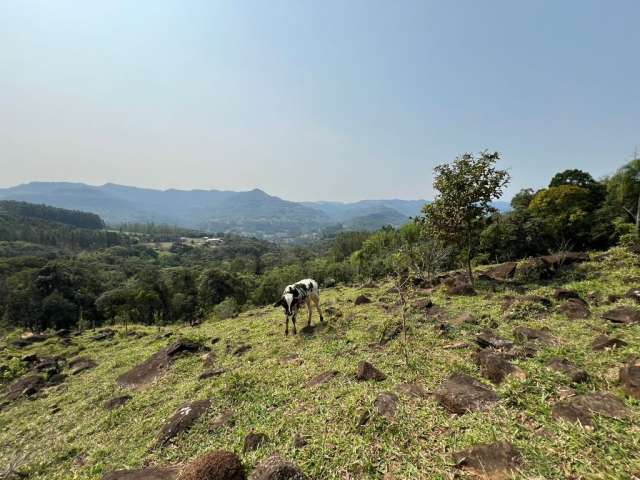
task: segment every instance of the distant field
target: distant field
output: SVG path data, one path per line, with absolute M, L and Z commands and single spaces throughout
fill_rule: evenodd
M 223 448 L 238 453 L 248 469 L 274 451 L 294 461 L 312 479 L 434 479 L 468 475 L 456 467 L 452 453 L 479 443 L 509 441 L 523 454 L 515 478 L 631 478 L 640 471 L 640 401 L 627 397 L 618 384 L 618 370 L 629 357 L 640 354 L 640 325 L 613 324 L 600 316 L 618 304 L 635 307 L 633 300 L 622 298 L 607 305 L 608 295 L 623 296 L 629 288 L 640 285 L 640 266 L 636 257 L 616 249 L 570 269 L 546 284 L 529 284 L 517 291 L 509 285 L 480 282 L 475 296 L 447 296 L 443 288 L 435 289 L 428 313 L 414 306 L 409 313 L 409 361 L 407 365 L 401 335 L 381 346 L 381 334 L 400 319 L 395 295 L 389 292 L 390 284 L 326 289 L 321 293 L 328 324 L 285 339 L 282 312 L 269 307 L 245 312 L 237 318 L 222 321 L 211 318 L 199 327 L 131 327 L 138 334 L 126 336 L 120 327 L 112 340 L 92 341 L 93 331 L 73 337 L 67 347 L 56 337 L 20 349 L 11 344 L 20 334 L 16 331 L 3 340 L 0 361 L 16 373 L 27 373 L 18 358 L 30 354 L 71 359 L 79 355 L 95 360 L 97 366 L 72 376 L 31 400 L 21 399 L 5 405 L 0 412 L 0 472 L 11 465 L 26 478 L 38 480 L 98 479 L 107 471 L 151 465 L 181 464 L 209 450 Z M 474 359 L 475 337 L 490 326 L 497 334 L 522 346 L 513 333 L 517 326 L 549 329 L 553 342 L 535 344 L 533 356 L 512 361 L 526 373 L 526 380 L 511 376 L 497 386 L 484 379 Z M 199 342 L 215 353 L 214 366 L 226 370 L 213 378 L 198 380 L 204 364 L 200 354 L 187 354 L 177 359 L 166 375 L 140 392 L 116 386 L 117 377 L 179 337 Z M 453 415 L 431 394 L 455 372 L 465 372 L 494 390 L 501 399 L 489 410 Z M 552 407 L 559 401 L 588 392 L 612 392 L 630 411 L 624 420 L 595 415 L 593 429 L 552 417 Z M 191 428 L 162 448 L 151 448 L 163 423 L 186 401 L 212 399 L 211 408 Z M 577 293 L 590 304 L 591 318 L 571 320 L 557 309 L 564 302 L 554 298 L 554 288 L 561 286 Z M 544 366 L 554 356 L 564 356 L 591 375 L 587 383 L 576 383 Z M 383 391 L 398 395 L 396 418 L 385 418 L 377 412 L 374 401 Z M 356 381 L 358 362 L 367 360 L 387 375 L 383 381 Z M 628 345 L 609 351 L 594 351 L 591 344 L 602 333 L 622 338 Z M 242 453 L 244 437 L 252 431 L 266 434 L 268 441 L 254 451 Z M 399 392 L 397 386 L 412 382 L 421 385 L 427 393 L 424 399 Z M 134 398 L 111 412 L 104 410 L 104 401 L 127 392 Z M 232 411 L 233 424 L 209 432 L 210 423 L 224 411 Z M 537 295 L 551 300 L 551 307 L 534 300 L 520 301 L 524 295 Z M 325 383 L 309 386 L 309 380 L 330 370 Z M 293 446 L 296 433 L 308 439 L 305 447 Z M 373 302 L 356 306 L 353 300 L 363 294 Z M 453 321 L 466 312 L 477 322 Z M 232 352 L 241 344 L 251 348 L 238 356 Z M 304 311 L 297 322 L 300 330 L 306 322 Z M 410 304 L 426 294 L 412 293 Z M 517 300 L 505 311 L 505 301 Z

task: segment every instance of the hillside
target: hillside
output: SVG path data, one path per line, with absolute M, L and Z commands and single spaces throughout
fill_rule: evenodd
M 283 313 L 270 307 L 251 310 L 227 321 L 211 318 L 198 327 L 132 327 L 127 336 L 119 326 L 112 337 L 107 330 L 21 339 L 16 331 L 5 337 L 0 355 L 1 371 L 6 384 L 32 369 L 51 372 L 46 388 L 36 381 L 16 389 L 16 400 L 6 400 L 0 414 L 0 465 L 15 478 L 46 479 L 99 479 L 111 470 L 183 464 L 214 448 L 237 452 L 248 471 L 274 451 L 294 462 L 311 478 L 429 479 L 468 475 L 478 452 L 467 453 L 465 462 L 453 454 L 481 443 L 508 442 L 488 450 L 489 457 L 511 461 L 515 478 L 630 478 L 640 470 L 640 391 L 619 384 L 619 369 L 639 350 L 640 326 L 636 295 L 624 296 L 640 279 L 637 257 L 617 248 L 574 266 L 564 266 L 548 281 L 535 281 L 541 263 L 520 263 L 514 281 L 479 281 L 476 295 L 450 295 L 444 285 L 433 290 L 417 289 L 410 295 L 408 365 L 397 326 L 400 315 L 389 283 L 327 289 L 320 294 L 328 323 L 287 338 L 283 336 Z M 183 350 L 155 381 L 138 390 L 116 384 L 130 382 L 133 375 L 122 375 L 180 337 L 197 344 L 181 344 Z M 452 415 L 466 389 L 449 398 L 443 384 L 454 374 L 463 372 L 478 381 L 474 411 Z M 191 406 L 192 422 L 177 422 L 186 430 L 172 438 L 158 433 L 180 405 L 205 399 Z M 368 361 L 385 374 L 380 380 L 357 381 L 356 374 L 360 361 Z M 598 349 L 592 343 L 603 334 L 619 348 Z M 364 294 L 372 302 L 355 305 L 355 298 Z M 56 377 L 57 359 L 67 378 Z M 558 417 L 580 418 L 588 427 Z M 301 330 L 305 321 L 302 313 L 297 324 Z M 512 268 L 508 264 L 501 272 L 508 275 Z M 571 377 L 551 369 L 564 369 Z M 211 351 L 203 363 L 205 348 Z

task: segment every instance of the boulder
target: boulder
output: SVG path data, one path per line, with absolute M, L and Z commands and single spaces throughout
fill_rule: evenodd
M 452 413 L 463 414 L 467 412 L 486 409 L 499 400 L 498 395 L 492 390 L 483 384 L 468 375 L 461 373 L 457 373 L 453 375 L 438 388 L 435 395 L 440 404 Z
M 480 278 L 500 281 L 504 281 L 513 278 L 517 267 L 517 262 L 508 262 L 503 264 L 493 267 L 479 274 Z
M 628 345 L 625 341 L 617 337 L 610 337 L 604 334 L 597 337 L 592 343 L 592 348 L 597 351 L 616 348 L 621 347 Z
M 148 467 L 138 470 L 119 470 L 107 473 L 102 476 L 102 480 L 177 480 L 180 471 L 178 467 Z
M 486 349 L 476 352 L 475 357 L 475 362 L 479 365 L 482 376 L 497 384 L 501 383 L 507 376 L 512 375 L 522 380 L 526 378 L 525 372 L 520 368 L 512 364 L 505 359 L 503 355 L 499 353 L 495 353 Z
M 209 452 L 195 459 L 185 466 L 180 475 L 180 480 L 246 480 L 246 475 L 245 470 L 239 457 L 234 453 L 222 450 Z
M 373 301 L 365 295 L 360 295 L 354 300 L 354 304 L 357 305 L 369 304 Z
M 517 472 L 518 467 L 522 464 L 522 455 L 513 445 L 507 442 L 498 442 L 490 444 L 480 444 L 458 452 L 453 455 L 456 466 L 473 474 L 486 479 L 503 479 L 512 478 Z
M 627 325 L 640 323 L 640 310 L 632 307 L 624 306 L 620 306 L 606 312 L 601 317 L 614 323 L 625 324 Z
M 82 357 L 77 357 L 69 361 L 70 372 L 72 375 L 76 375 L 82 372 L 96 367 L 97 364 L 91 359 L 87 357 L 81 356 Z
M 187 403 L 178 408 L 161 429 L 156 438 L 155 445 L 157 447 L 163 446 L 176 436 L 182 432 L 189 429 L 195 421 L 205 414 L 211 405 L 211 400 L 206 399 Z
M 546 366 L 552 370 L 563 374 L 570 378 L 571 382 L 578 383 L 586 382 L 590 379 L 588 373 L 583 369 L 581 369 L 576 366 L 567 359 L 558 357 L 552 357 L 547 361 Z
M 149 384 L 164 374 L 176 358 L 184 352 L 197 352 L 201 346 L 195 343 L 183 340 L 179 340 L 162 349 L 140 364 L 128 371 L 120 375 L 116 380 L 119 385 L 134 388 L 141 388 Z
M 386 379 L 386 375 L 370 363 L 365 361 L 361 361 L 358 365 L 358 371 L 357 369 L 356 379 L 360 381 L 365 381 L 370 380 L 381 381 Z
M 259 463 L 250 475 L 249 480 L 305 480 L 307 478 L 299 467 L 290 461 L 286 460 L 275 454 Z
M 390 393 L 380 393 L 376 398 L 374 402 L 374 406 L 379 414 L 385 418 L 390 421 L 394 420 L 396 411 L 398 398 L 396 394 Z
M 632 397 L 640 400 L 640 359 L 636 358 L 633 358 L 619 370 L 619 381 L 626 394 Z
M 7 400 L 12 401 L 18 400 L 21 397 L 30 397 L 36 395 L 41 389 L 45 387 L 47 382 L 42 375 L 31 374 L 22 377 L 13 382 L 6 388 L 4 393 Z
M 106 401 L 103 405 L 106 410 L 113 410 L 120 407 L 132 399 L 131 395 L 126 394 L 124 395 L 116 396 Z

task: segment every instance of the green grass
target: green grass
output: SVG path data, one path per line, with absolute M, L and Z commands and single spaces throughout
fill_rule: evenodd
M 196 328 L 169 326 L 163 331 L 202 342 L 212 348 L 227 373 L 209 380 L 196 379 L 203 368 L 199 355 L 181 356 L 165 376 L 141 392 L 134 391 L 132 401 L 109 413 L 102 408 L 103 401 L 127 390 L 116 386 L 115 378 L 173 340 L 159 337 L 155 328 L 136 326 L 132 329 L 147 333 L 141 339 L 120 335 L 108 342 L 90 341 L 91 331 L 73 339 L 75 346 L 65 347 L 56 339 L 21 350 L 7 346 L 1 353 L 0 363 L 9 364 L 11 357 L 34 353 L 72 358 L 77 352 L 95 359 L 99 367 L 75 376 L 36 399 L 16 402 L 0 410 L 0 468 L 18 460 L 18 471 L 31 479 L 97 479 L 108 470 L 185 462 L 209 450 L 222 448 L 238 452 L 248 469 L 275 450 L 298 464 L 313 479 L 381 478 L 390 473 L 395 479 L 450 478 L 455 471 L 450 454 L 478 442 L 511 441 L 523 454 L 522 478 L 629 478 L 640 469 L 640 402 L 626 397 L 617 384 L 618 369 L 629 356 L 640 353 L 640 325 L 615 327 L 599 317 L 609 306 L 594 306 L 589 320 L 570 320 L 554 310 L 523 309 L 517 319 L 504 319 L 501 298 L 514 292 L 500 286 L 494 293 L 489 285 L 480 285 L 475 297 L 447 298 L 439 288 L 433 295 L 433 302 L 446 310 L 451 318 L 468 311 L 480 319 L 480 324 L 455 328 L 446 338 L 421 313 L 410 314 L 409 365 L 405 363 L 401 337 L 382 347 L 376 343 L 385 325 L 400 318 L 396 307 L 387 312 L 375 301 L 380 297 L 396 298 L 386 292 L 391 285 L 381 284 L 376 288 L 339 287 L 322 291 L 323 307 L 332 305 L 344 314 L 309 336 L 283 337 L 283 312 L 269 308 L 257 309 L 225 321 L 210 320 Z M 392 423 L 374 414 L 364 427 L 357 426 L 363 410 L 373 411 L 373 401 L 379 392 L 394 391 L 396 384 L 417 381 L 431 392 L 453 372 L 463 371 L 481 379 L 472 357 L 474 348 L 447 351 L 443 345 L 461 341 L 472 342 L 474 335 L 495 320 L 499 334 L 510 339 L 515 326 L 548 327 L 559 342 L 558 346 L 540 347 L 537 357 L 515 362 L 528 373 L 525 381 L 510 379 L 495 388 L 502 400 L 489 411 L 452 416 L 433 399 L 417 399 L 401 395 L 396 419 Z M 577 266 L 546 285 L 529 285 L 529 293 L 551 297 L 553 288 L 561 285 L 585 295 L 596 291 L 604 300 L 608 294 L 621 294 L 640 283 L 640 269 L 637 258 L 613 249 L 602 259 Z M 551 407 L 571 387 L 579 393 L 609 390 L 624 401 L 634 414 L 624 421 L 598 417 L 593 431 L 551 418 Z M 182 402 L 206 398 L 213 399 L 211 410 L 171 444 L 158 450 L 150 450 L 157 431 Z M 545 360 L 554 355 L 566 356 L 591 374 L 592 382 L 577 386 L 544 367 Z M 593 352 L 590 343 L 602 332 L 622 336 L 630 346 L 610 352 Z M 384 382 L 357 382 L 354 377 L 359 360 L 368 360 L 388 375 Z M 242 454 L 244 435 L 253 430 L 267 434 L 270 441 L 252 453 Z M 210 433 L 206 425 L 226 408 L 234 410 L 235 425 Z M 327 384 L 311 388 L 305 386 L 309 378 L 330 369 L 340 373 Z M 225 353 L 225 342 L 250 344 L 253 348 L 241 358 Z M 293 448 L 293 435 L 302 432 L 310 442 L 302 449 Z M 352 300 L 363 292 L 375 302 L 355 307 Z M 301 365 L 283 363 L 282 358 L 295 353 L 303 360 Z M 209 342 L 214 336 L 223 339 L 214 346 Z M 61 411 L 49 413 L 55 404 Z

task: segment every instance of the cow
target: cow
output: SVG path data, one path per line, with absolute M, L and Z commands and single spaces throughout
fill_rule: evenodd
M 293 334 L 297 334 L 296 325 L 296 318 L 299 308 L 305 303 L 308 310 L 308 319 L 307 326 L 311 326 L 312 310 L 312 301 L 318 312 L 320 318 L 320 322 L 324 323 L 323 315 L 319 303 L 319 285 L 314 279 L 305 279 L 285 287 L 282 296 L 279 301 L 274 304 L 274 307 L 282 306 L 285 311 L 285 336 L 288 336 L 289 330 L 289 319 L 291 318 L 293 326 Z

